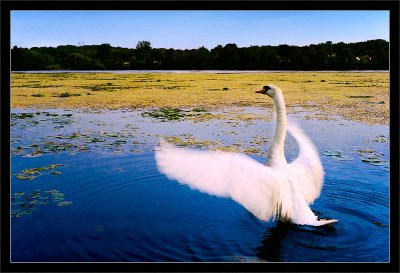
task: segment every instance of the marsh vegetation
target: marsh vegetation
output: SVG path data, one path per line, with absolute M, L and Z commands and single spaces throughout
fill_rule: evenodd
M 278 85 L 284 90 L 289 113 L 299 111 L 314 112 L 309 118 L 328 119 L 340 116 L 348 120 L 365 122 L 371 124 L 388 124 L 389 116 L 389 74 L 384 72 L 379 73 L 365 72 L 298 72 L 294 73 L 157 73 L 131 74 L 97 73 L 33 74 L 12 74 L 11 108 L 61 108 L 72 109 L 76 108 L 97 109 L 142 109 L 147 113 L 159 114 L 168 109 L 176 109 L 175 117 L 179 117 L 180 113 L 196 108 L 206 110 L 197 118 L 206 117 L 208 111 L 225 108 L 245 107 L 249 106 L 267 108 L 273 107 L 271 102 L 253 93 L 267 83 L 272 83 Z M 174 116 L 163 113 L 167 118 Z

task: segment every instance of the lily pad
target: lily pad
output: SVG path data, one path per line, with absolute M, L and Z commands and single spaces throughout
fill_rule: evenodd
M 11 217 L 15 217 L 18 218 L 26 214 L 25 213 L 23 210 L 12 210 L 11 213 Z
M 193 108 L 192 111 L 195 112 L 207 112 L 207 109 L 203 108 Z
M 341 151 L 333 150 L 327 150 L 322 153 L 322 154 L 328 156 L 335 158 L 336 160 L 343 161 L 350 161 L 354 159 L 350 156 L 344 155 Z
M 74 139 L 80 136 L 83 136 L 78 133 L 75 133 L 69 136 L 58 135 L 54 136 L 48 136 L 51 137 L 61 139 Z
M 34 168 L 26 169 L 22 170 L 20 173 L 15 175 L 17 179 L 22 180 L 32 180 L 36 178 L 37 176 L 41 175 L 43 171 L 50 170 L 52 170 L 57 167 L 63 166 L 63 164 L 52 164 L 48 166 Z M 61 173 L 53 171 L 52 173 L 55 174 L 61 174 Z
M 27 176 L 19 174 L 15 175 L 17 179 L 22 180 L 32 180 L 37 177 L 35 176 Z
M 36 151 L 35 151 L 31 153 L 29 153 L 21 157 L 26 157 L 33 158 L 42 156 L 44 154 L 40 151 L 38 150 Z
M 376 157 L 372 156 L 371 157 L 367 157 L 361 158 L 362 161 L 367 163 L 374 164 L 381 163 L 382 161 L 382 160 Z
M 116 142 L 115 140 L 113 144 L 116 145 L 125 144 L 128 142 L 125 140 L 116 140 Z
M 371 141 L 373 142 L 388 143 L 389 143 L 389 137 L 384 135 L 379 135 L 375 137 L 376 138 Z
M 23 119 L 28 118 L 33 118 L 34 116 L 34 114 L 32 113 L 21 113 L 15 114 L 17 113 L 12 113 L 11 116 L 13 118 Z
M 73 202 L 69 201 L 61 201 L 63 202 L 59 202 L 58 201 L 57 206 L 68 206 L 72 205 Z
M 43 191 L 39 190 L 36 190 L 30 194 L 26 194 L 22 192 L 17 192 L 12 196 L 11 201 L 12 208 L 11 217 L 15 218 L 19 218 L 23 216 L 32 214 L 33 212 L 38 211 L 40 206 L 49 204 L 50 197 L 52 197 L 51 201 L 57 202 L 57 206 L 67 206 L 72 205 L 72 201 L 64 201 L 64 194 L 57 190 L 47 190 Z
M 21 196 L 25 194 L 24 192 L 17 192 L 13 194 L 16 196 Z
M 107 225 L 105 224 L 99 224 L 101 225 L 97 225 L 94 229 L 97 233 L 98 232 L 104 231 Z
M 155 110 L 150 112 L 146 112 L 142 113 L 143 118 L 144 117 L 148 117 L 147 116 L 159 119 L 163 121 L 169 120 L 168 121 L 174 120 L 178 120 L 183 117 L 185 116 L 182 112 L 182 110 L 178 108 L 163 107 L 158 110 Z
M 184 110 L 177 108 L 164 107 L 157 110 L 150 111 L 144 112 L 141 115 L 144 117 L 150 117 L 158 119 L 162 121 L 169 121 L 185 119 L 187 117 L 195 117 L 203 115 L 206 115 L 203 113 L 207 111 L 207 110 L 203 108 L 194 108 L 191 110 Z
M 97 143 L 95 142 L 104 142 L 107 140 L 96 138 L 97 137 L 93 138 L 92 137 L 91 142 Z
M 372 157 L 362 157 L 361 160 L 366 163 L 371 165 L 380 166 L 384 166 L 384 167 L 388 166 L 388 161 L 381 158 L 379 158 L 375 156 L 370 156 Z
M 380 227 L 388 227 L 388 225 L 383 224 L 377 221 L 376 221 L 372 223 Z

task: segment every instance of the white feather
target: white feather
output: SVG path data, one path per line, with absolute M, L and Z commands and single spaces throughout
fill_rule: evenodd
M 261 220 L 267 221 L 272 218 L 278 217 L 282 220 L 302 225 L 310 225 L 319 226 L 335 222 L 338 220 L 318 220 L 317 216 L 313 213 L 309 206 L 315 199 L 319 197 L 323 182 L 323 168 L 316 147 L 296 123 L 288 123 L 288 131 L 295 139 L 299 146 L 299 156 L 289 165 L 284 157 L 283 148 L 286 132 L 286 111 L 282 93 L 278 87 L 268 86 L 264 93 L 273 98 L 277 113 L 277 126 L 274 139 L 268 154 L 268 166 L 264 165 L 244 154 L 216 151 L 206 151 L 190 149 L 178 148 L 160 139 L 160 146 L 156 148 L 155 157 L 159 171 L 168 177 L 199 191 L 215 196 L 232 198 Z
M 169 178 L 173 179 L 194 189 L 213 195 L 221 197 L 229 197 L 242 205 L 260 219 L 267 220 L 276 213 L 277 195 L 279 184 L 272 182 L 276 179 L 267 179 L 275 176 L 272 170 L 251 158 L 245 155 L 233 153 L 217 151 L 204 151 L 189 149 L 176 148 L 169 144 L 162 143 L 156 152 L 156 159 L 159 170 Z

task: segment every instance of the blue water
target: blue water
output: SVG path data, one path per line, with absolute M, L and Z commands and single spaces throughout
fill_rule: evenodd
M 260 221 L 232 200 L 206 195 L 170 180 L 158 172 L 154 158 L 154 147 L 157 143 L 159 134 L 163 136 L 190 134 L 200 139 L 220 140 L 225 144 L 237 143 L 240 139 L 246 147 L 254 136 L 273 136 L 274 121 L 239 122 L 232 124 L 216 120 L 196 123 L 192 121 L 160 122 L 149 117 L 142 117 L 139 111 L 111 111 L 95 112 L 56 110 L 35 110 L 13 109 L 12 114 L 34 113 L 33 117 L 21 118 L 15 116 L 11 117 L 12 165 L 11 199 L 13 215 L 11 219 L 11 257 L 13 262 L 86 261 L 150 262 L 191 261 L 226 262 L 260 262 L 269 261 L 292 262 L 361 262 L 387 262 L 389 258 L 389 182 L 388 161 L 389 157 L 388 126 L 373 126 L 341 120 L 303 120 L 300 115 L 293 115 L 318 147 L 325 170 L 325 183 L 320 197 L 312 206 L 313 211 L 322 218 L 334 218 L 340 221 L 330 226 L 317 227 L 299 226 L 285 223 Z M 52 169 L 42 170 L 31 180 L 17 179 L 18 174 L 30 177 L 21 170 L 48 166 L 52 164 L 63 164 Z M 373 151 L 381 161 L 374 166 L 361 160 L 360 149 Z M 296 156 L 297 148 L 289 137 L 286 150 L 289 160 Z M 261 146 L 261 154 L 250 155 L 263 163 L 267 147 Z M 322 154 L 328 150 L 341 152 L 342 157 Z M 234 130 L 236 134 L 223 133 Z

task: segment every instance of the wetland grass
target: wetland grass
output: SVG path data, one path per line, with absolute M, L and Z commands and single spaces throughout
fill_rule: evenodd
M 222 108 L 255 106 L 253 107 L 273 108 L 272 103 L 264 98 L 253 94 L 256 90 L 269 83 L 278 85 L 284 91 L 289 114 L 295 107 L 304 111 L 321 113 L 314 118 L 328 119 L 335 115 L 341 116 L 349 120 L 375 124 L 388 125 L 389 117 L 389 73 L 383 72 L 276 72 L 272 73 L 158 73 L 130 74 L 96 73 L 40 74 L 24 74 L 12 73 L 11 78 L 11 108 L 62 108 L 71 109 L 75 108 L 102 109 L 143 109 L 159 111 L 163 109 L 205 109 L 209 111 Z M 179 113 L 174 116 L 179 118 Z

